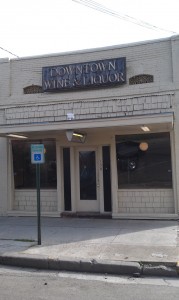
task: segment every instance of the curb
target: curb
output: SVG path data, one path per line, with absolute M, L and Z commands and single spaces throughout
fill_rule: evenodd
M 113 261 L 99 260 L 84 260 L 78 259 L 74 260 L 70 259 L 56 259 L 50 258 L 43 256 L 31 255 L 25 256 L 21 254 L 12 254 L 11 256 L 5 255 L 0 256 L 0 264 L 4 265 L 28 268 L 42 269 L 46 270 L 79 272 L 111 274 L 116 275 L 126 275 L 135 277 L 146 276 L 152 276 L 175 277 L 179 277 L 179 263 L 172 263 L 140 262 Z
M 31 268 L 50 270 L 71 271 L 77 272 L 98 273 L 103 273 L 123 275 L 127 275 L 140 274 L 142 269 L 141 265 L 137 262 L 110 261 L 96 260 L 84 260 L 78 259 L 74 260 L 68 259 L 56 259 L 40 256 L 32 255 L 25 256 L 20 254 L 20 255 L 13 254 L 12 256 L 4 255 L 0 256 L 0 264 L 3 265 Z
M 170 277 L 175 277 L 179 276 L 179 272 L 176 263 L 164 263 L 148 262 L 144 262 L 142 263 L 143 267 L 142 275 L 147 276 L 153 276 Z

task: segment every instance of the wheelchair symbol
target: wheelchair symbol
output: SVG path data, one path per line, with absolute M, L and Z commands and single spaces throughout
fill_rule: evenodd
M 41 161 L 41 154 L 34 154 L 34 161 Z

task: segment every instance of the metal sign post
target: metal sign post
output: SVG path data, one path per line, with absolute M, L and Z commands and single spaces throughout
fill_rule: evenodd
M 31 162 L 32 164 L 36 164 L 36 179 L 37 197 L 37 214 L 38 232 L 38 245 L 41 245 L 41 214 L 40 197 L 40 164 L 44 163 L 44 145 L 42 144 L 32 144 L 31 147 Z
M 41 214 L 40 197 L 40 164 L 36 164 L 36 180 L 37 196 L 37 212 L 38 228 L 38 245 L 41 245 Z

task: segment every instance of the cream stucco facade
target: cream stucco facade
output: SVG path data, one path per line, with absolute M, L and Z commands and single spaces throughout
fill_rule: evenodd
M 14 182 L 14 170 L 12 145 L 13 141 L 19 142 L 19 138 L 11 138 L 6 135 L 13 133 L 26 136 L 30 141 L 54 139 L 56 147 L 56 171 L 57 181 L 56 188 L 41 189 L 41 199 L 42 215 L 51 216 L 59 216 L 66 211 L 65 207 L 64 174 L 64 157 L 63 149 L 69 149 L 70 170 L 71 207 L 67 213 L 91 213 L 108 214 L 115 218 L 178 218 L 179 208 L 179 90 L 179 35 L 170 38 L 98 49 L 15 59 L 0 59 L 0 215 L 36 215 L 36 188 L 16 188 Z M 151 129 L 149 134 L 158 133 L 166 133 L 170 136 L 172 180 L 172 186 L 133 188 L 119 188 L 116 158 L 116 136 L 128 136 L 145 134 L 140 127 L 145 125 Z M 40 89 L 42 85 L 42 68 L 48 66 L 56 66 L 73 64 L 118 58 L 116 57 L 126 57 L 126 84 L 120 85 L 55 92 L 42 92 Z M 95 154 L 96 184 L 96 199 L 91 201 L 81 201 L 80 196 L 79 161 L 79 153 L 92 150 Z M 105 209 L 104 199 L 105 193 L 103 148 L 108 146 L 110 167 L 111 209 Z M 66 131 L 71 129 L 86 133 L 86 140 L 83 144 L 67 141 Z M 75 117 L 70 120 L 69 114 Z

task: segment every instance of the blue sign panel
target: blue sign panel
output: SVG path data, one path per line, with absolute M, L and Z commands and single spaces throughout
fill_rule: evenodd
M 75 64 L 52 66 L 42 68 L 42 84 L 43 92 L 56 92 L 75 89 L 86 88 L 103 87 L 108 86 L 126 84 L 126 57 L 121 58 L 115 58 L 104 60 L 95 61 Z
M 31 147 L 31 163 L 34 164 L 39 164 L 44 163 L 45 159 L 44 158 L 44 145 L 42 144 L 32 144 Z
M 38 161 L 37 162 L 42 160 L 42 156 L 39 152 L 39 154 L 34 154 L 34 161 Z

